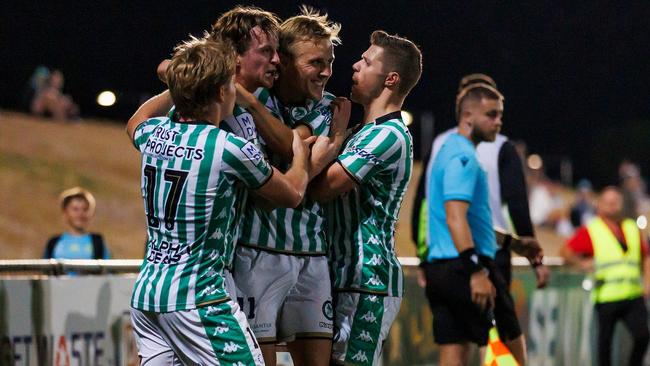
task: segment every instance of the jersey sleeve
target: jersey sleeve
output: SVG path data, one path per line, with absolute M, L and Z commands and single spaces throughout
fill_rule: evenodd
M 325 136 L 329 134 L 329 130 L 333 115 L 333 112 L 330 105 L 335 96 L 327 93 L 320 102 L 303 118 L 296 122 L 296 125 L 304 125 L 309 128 L 314 136 Z
M 473 197 L 479 174 L 481 169 L 476 158 L 465 154 L 461 154 L 452 158 L 444 168 L 443 185 L 443 201 L 457 200 L 470 202 Z
M 254 144 L 232 134 L 228 134 L 224 150 L 223 161 L 225 171 L 243 182 L 248 188 L 255 189 L 260 187 L 266 183 L 271 177 L 273 172 L 272 168 L 265 158 L 263 154 Z
M 396 133 L 387 128 L 373 128 L 363 137 L 352 145 L 348 146 L 338 158 L 338 161 L 349 175 L 358 183 L 365 183 L 381 172 L 401 157 L 402 150 L 406 148 L 404 139 L 399 138 Z
M 150 136 L 154 130 L 156 126 L 162 121 L 156 118 L 151 118 L 142 123 L 135 128 L 133 139 L 133 143 L 136 149 L 141 152 L 143 151 Z

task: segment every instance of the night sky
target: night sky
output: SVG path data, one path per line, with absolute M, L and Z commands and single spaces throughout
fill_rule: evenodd
M 342 45 L 336 49 L 334 72 L 327 89 L 338 95 L 349 95 L 351 66 L 367 47 L 370 33 L 378 28 L 407 37 L 420 45 L 424 56 L 424 72 L 421 80 L 407 100 L 405 108 L 414 112 L 416 117 L 429 110 L 434 114 L 436 133 L 454 125 L 453 104 L 457 82 L 463 74 L 482 71 L 494 77 L 506 98 L 503 132 L 512 138 L 526 140 L 530 151 L 540 153 L 548 163 L 550 176 L 557 176 L 557 164 L 563 157 L 572 159 L 575 179 L 588 177 L 599 186 L 617 182 L 617 165 L 625 157 L 641 163 L 644 175 L 650 176 L 650 63 L 650 2 L 604 2 L 588 1 L 557 2 L 361 1 L 306 1 L 342 24 Z M 133 1 L 53 1 L 7 0 L 0 5 L 0 68 L 0 108 L 20 109 L 22 89 L 35 67 L 40 64 L 61 69 L 66 77 L 66 90 L 81 106 L 83 115 L 126 120 L 135 109 L 139 100 L 162 90 L 163 86 L 155 77 L 155 68 L 159 61 L 169 56 L 174 45 L 192 34 L 198 36 L 223 12 L 238 3 L 253 4 L 274 12 L 283 18 L 296 13 L 300 3 L 273 1 L 242 2 L 220 1 L 155 2 Z M 107 110 L 94 105 L 95 96 L 103 89 L 116 90 L 120 99 L 114 108 Z M 412 128 L 419 152 L 419 125 Z

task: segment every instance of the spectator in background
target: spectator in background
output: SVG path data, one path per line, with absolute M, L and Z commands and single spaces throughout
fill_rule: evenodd
M 575 200 L 570 213 L 570 218 L 572 226 L 576 229 L 581 226 L 586 224 L 594 218 L 595 214 L 595 208 L 593 202 L 593 196 L 592 183 L 585 179 L 581 179 L 578 183 L 576 190 Z
M 31 92 L 33 96 L 30 103 L 30 112 L 35 115 L 41 116 L 52 117 L 58 120 L 67 120 L 79 118 L 79 109 L 70 96 L 63 94 L 64 78 L 63 73 L 59 70 L 55 70 L 51 72 L 43 66 L 39 66 L 30 80 Z
M 592 295 L 598 318 L 598 348 L 599 366 L 611 365 L 611 345 L 616 323 L 621 319 L 632 335 L 633 345 L 629 365 L 642 365 L 650 336 L 647 323 L 647 312 L 645 301 L 650 293 L 650 261 L 647 244 L 634 220 L 622 217 L 623 201 L 622 192 L 615 186 L 604 188 L 597 202 L 597 217 L 585 226 L 581 227 L 562 249 L 561 253 L 568 264 L 574 265 L 584 271 L 594 271 L 595 283 Z
M 623 217 L 627 217 L 636 219 L 639 215 L 646 214 L 650 209 L 650 201 L 647 194 L 646 188 L 646 184 L 641 175 L 639 166 L 636 164 L 626 160 L 624 160 L 619 167 L 619 174 L 623 196 Z
M 74 187 L 61 193 L 60 199 L 64 222 L 67 228 L 66 232 L 54 236 L 47 241 L 44 258 L 63 259 L 108 259 L 110 254 L 101 235 L 96 233 L 91 233 L 87 231 L 90 221 L 94 214 L 95 206 L 95 200 L 92 194 L 88 191 L 79 187 Z

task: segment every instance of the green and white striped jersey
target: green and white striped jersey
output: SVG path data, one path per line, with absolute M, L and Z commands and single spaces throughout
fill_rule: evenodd
M 324 220 L 322 208 L 319 204 L 306 197 L 302 204 L 297 209 L 281 208 L 275 209 L 269 213 L 251 202 L 247 207 L 240 234 L 239 243 L 265 250 L 287 254 L 306 255 L 322 255 L 327 253 L 327 243 L 324 231 Z M 279 118 L 292 129 L 302 124 L 310 128 L 313 134 L 319 136 L 328 135 L 332 118 L 332 111 L 329 104 L 336 98 L 327 92 L 320 101 L 308 100 L 305 105 L 297 106 L 283 106 L 275 96 L 265 89 L 259 89 L 256 93 L 258 98 L 274 116 Z M 269 151 L 269 160 L 281 170 L 286 170 L 287 166 L 283 166 Z M 260 139 L 263 145 L 263 139 L 260 135 Z
M 191 309 L 228 298 L 222 274 L 225 267 L 232 261 L 237 226 L 242 208 L 240 207 L 246 188 L 258 188 L 272 176 L 272 169 L 262 154 L 252 143 L 204 122 L 180 123 L 165 117 L 149 119 L 137 127 L 134 136 L 134 144 L 142 155 L 142 169 L 141 190 L 144 201 L 148 227 L 147 253 L 134 288 L 132 306 L 140 310 L 162 312 Z
M 402 200 L 410 179 L 412 168 L 412 138 L 398 111 L 390 113 L 364 125 L 350 137 L 337 161 L 358 185 L 355 189 L 340 196 L 326 206 L 327 230 L 335 290 L 355 290 L 400 297 L 403 293 L 403 277 L 402 270 L 395 253 L 394 232 Z

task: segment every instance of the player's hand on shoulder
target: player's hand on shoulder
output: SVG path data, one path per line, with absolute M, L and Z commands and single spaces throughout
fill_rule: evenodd
M 330 106 L 333 112 L 331 129 L 330 136 L 345 136 L 351 113 L 351 102 L 347 98 L 343 97 L 337 97 L 331 102 Z
M 167 80 L 166 73 L 168 67 L 172 60 L 168 59 L 164 59 L 166 60 L 161 61 L 156 70 L 158 78 L 164 83 L 167 84 Z
M 248 108 L 257 101 L 257 99 L 254 94 L 250 92 L 246 89 L 239 83 L 235 83 L 236 91 L 236 103 L 243 108 Z
M 294 161 L 298 157 L 306 159 L 310 153 L 310 146 L 316 141 L 317 137 L 315 136 L 311 136 L 305 139 L 301 138 L 299 133 L 295 130 L 292 130 L 293 138 L 292 145 L 292 149 L 294 156 Z

